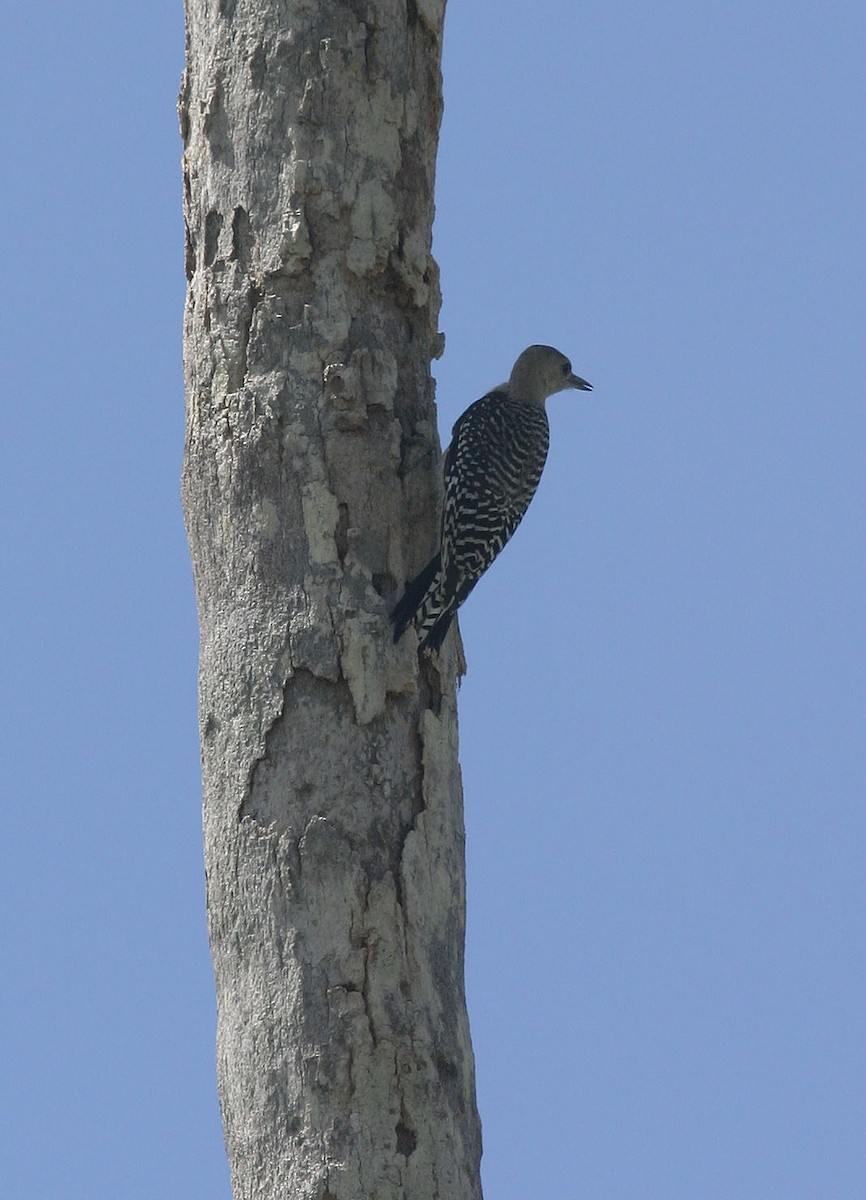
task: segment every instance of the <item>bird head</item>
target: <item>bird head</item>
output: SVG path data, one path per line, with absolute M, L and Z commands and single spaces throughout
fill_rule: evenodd
M 546 398 L 564 389 L 592 390 L 592 384 L 573 373 L 569 359 L 565 355 L 552 347 L 544 345 L 533 345 L 524 350 L 514 364 L 508 386 L 509 392 L 514 398 L 532 401 L 543 405 Z

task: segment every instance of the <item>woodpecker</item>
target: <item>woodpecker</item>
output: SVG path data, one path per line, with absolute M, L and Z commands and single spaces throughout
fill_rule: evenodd
M 523 351 L 515 362 L 509 380 L 473 403 L 455 423 L 444 461 L 444 497 L 439 551 L 416 577 L 407 583 L 402 597 L 391 614 L 396 643 L 411 623 L 415 625 L 419 638 L 419 649 L 439 650 L 457 609 L 516 530 L 537 488 L 548 453 L 549 431 L 545 400 L 562 389 L 592 390 L 591 384 L 573 373 L 569 359 L 551 346 L 534 345 Z

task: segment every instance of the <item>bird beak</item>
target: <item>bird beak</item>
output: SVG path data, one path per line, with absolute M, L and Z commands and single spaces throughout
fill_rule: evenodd
M 590 383 L 573 373 L 571 373 L 568 378 L 567 386 L 574 389 L 589 391 L 593 390 Z

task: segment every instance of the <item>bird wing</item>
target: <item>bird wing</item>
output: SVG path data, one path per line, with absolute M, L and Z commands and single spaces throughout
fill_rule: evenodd
M 445 460 L 445 490 L 442 524 L 442 565 L 445 589 L 460 605 L 511 537 L 525 513 L 538 484 L 547 454 L 547 422 L 543 407 L 511 401 L 506 392 L 496 390 L 472 404 L 456 422 Z

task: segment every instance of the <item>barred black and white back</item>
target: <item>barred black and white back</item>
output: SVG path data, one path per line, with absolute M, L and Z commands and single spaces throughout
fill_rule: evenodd
M 439 552 L 416 578 L 410 581 L 393 612 L 394 640 L 398 640 L 411 622 L 415 624 L 422 648 L 436 650 L 441 646 L 456 611 L 514 533 L 536 491 L 549 450 L 549 427 L 543 400 L 567 386 L 590 390 L 590 385 L 571 373 L 569 360 L 551 347 L 532 346 L 519 357 L 508 384 L 494 390 L 471 405 L 455 423 L 444 466 L 444 498 Z

